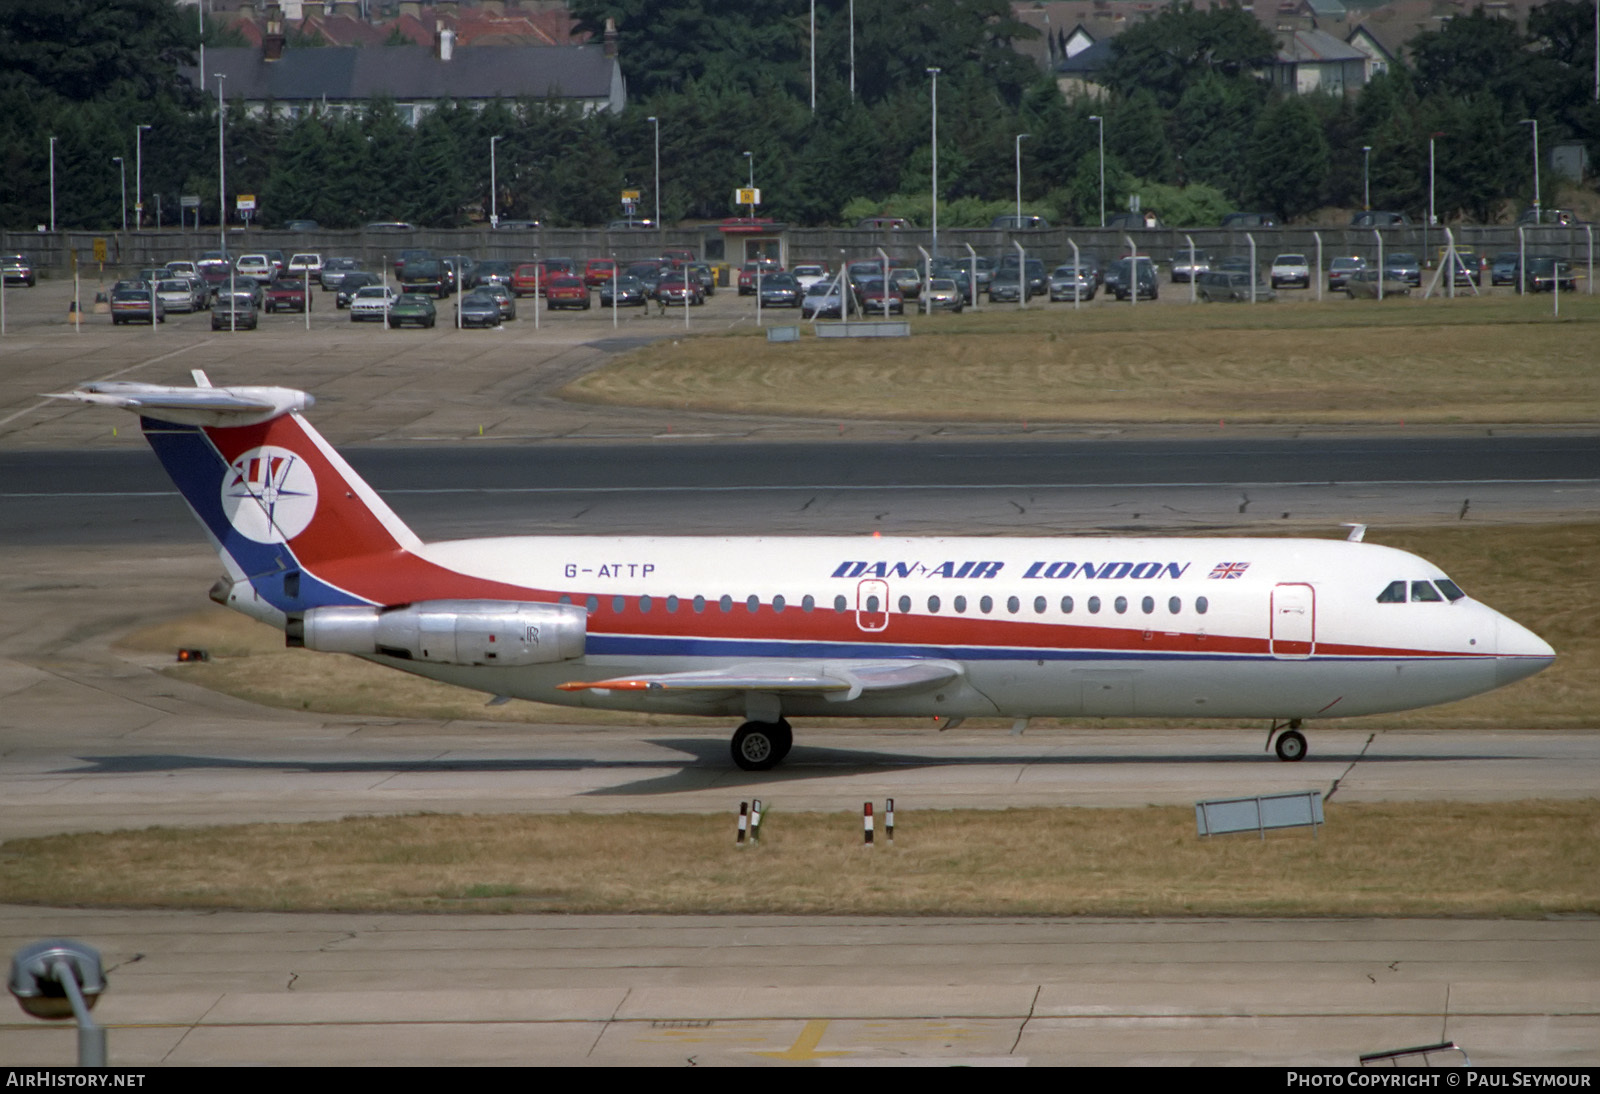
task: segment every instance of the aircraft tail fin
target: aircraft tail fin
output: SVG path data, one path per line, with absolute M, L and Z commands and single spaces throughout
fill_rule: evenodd
M 350 591 L 364 571 L 421 546 L 417 537 L 299 412 L 315 403 L 311 394 L 279 387 L 213 387 L 197 369 L 194 388 L 127 382 L 96 382 L 52 397 L 126 409 L 139 414 L 145 437 L 215 545 L 236 585 L 247 581 L 253 606 L 227 599 L 242 610 L 269 618 L 324 605 L 372 603 L 371 599 Z

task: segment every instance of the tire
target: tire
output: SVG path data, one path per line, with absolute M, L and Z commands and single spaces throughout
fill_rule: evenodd
M 1280 734 L 1275 745 L 1275 751 L 1281 761 L 1288 762 L 1298 762 L 1304 759 L 1308 749 L 1305 737 L 1298 730 L 1289 730 Z
M 743 724 L 733 735 L 730 746 L 731 756 L 736 766 L 745 771 L 762 771 L 771 769 L 783 758 L 792 742 L 792 734 L 786 722 L 768 723 L 751 721 Z

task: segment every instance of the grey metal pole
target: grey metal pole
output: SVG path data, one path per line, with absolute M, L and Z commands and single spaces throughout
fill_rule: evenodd
M 932 253 L 938 255 L 938 189 L 937 96 L 937 79 L 941 69 L 937 67 L 930 67 L 926 70 L 931 78 L 931 149 L 932 153 L 931 180 L 932 207 L 931 214 Z
M 1532 129 L 1534 180 L 1534 201 L 1535 221 L 1537 225 L 1543 225 L 1542 214 L 1540 177 L 1540 163 L 1538 139 L 1538 124 L 1536 118 L 1522 119 L 1521 124 L 1530 124 Z
M 1068 239 L 1073 252 L 1074 282 L 1074 309 L 1078 311 L 1081 307 L 1081 279 L 1080 250 L 1074 239 Z
M 654 145 L 654 173 L 655 219 L 656 229 L 659 234 L 663 228 L 661 217 L 660 160 L 660 140 L 659 117 L 652 116 L 647 119 L 653 125 Z M 614 291 L 614 304 L 616 295 Z
M 224 74 L 213 74 L 217 84 L 218 106 L 219 185 L 219 244 L 221 256 L 227 257 L 226 231 L 225 132 Z
M 135 228 L 136 232 L 142 228 L 142 132 L 153 127 L 148 124 L 136 124 L 136 177 Z
M 121 204 L 121 222 L 123 233 L 127 230 L 125 173 L 125 162 L 124 157 L 116 156 L 111 159 L 119 165 Z
M 1099 172 L 1100 194 L 1100 227 L 1105 228 L 1105 207 L 1106 203 L 1105 184 L 1104 129 L 1104 118 L 1100 116 L 1090 116 L 1090 120 L 1095 121 L 1099 128 Z
M 1020 228 L 1022 223 L 1021 200 L 1021 179 L 1020 144 L 1022 140 L 1030 138 L 1031 134 L 1024 133 L 1016 135 L 1015 146 L 1016 209 L 1017 227 Z
M 1363 209 L 1367 211 L 1371 210 L 1370 195 L 1370 158 L 1371 146 L 1363 146 L 1364 159 L 1363 174 Z
M 497 204 L 497 170 L 496 145 L 499 140 L 503 139 L 503 135 L 495 135 L 490 137 L 491 167 L 491 210 L 490 221 L 492 228 L 498 225 Z
M 56 231 L 55 171 L 54 149 L 57 138 L 53 136 L 49 136 L 49 170 L 50 192 L 50 230 L 52 234 Z

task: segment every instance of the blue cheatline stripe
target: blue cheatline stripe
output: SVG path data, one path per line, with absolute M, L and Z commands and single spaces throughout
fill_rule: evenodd
M 229 466 L 200 427 L 186 426 L 144 418 L 142 424 L 148 442 L 190 507 L 222 552 L 234 560 L 263 600 L 279 611 L 294 612 L 327 605 L 357 605 L 367 603 L 304 572 L 291 549 L 284 543 L 260 543 L 239 533 L 230 523 L 222 507 L 221 492 Z M 285 579 L 294 573 L 300 574 L 298 596 L 291 596 L 285 588 Z

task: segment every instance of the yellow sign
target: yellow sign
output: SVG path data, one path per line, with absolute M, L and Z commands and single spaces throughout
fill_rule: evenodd
M 107 247 L 105 238 L 101 237 L 96 237 L 93 243 L 93 255 L 94 261 L 102 263 L 106 261 L 107 257 Z
M 242 211 L 253 211 L 256 207 L 256 198 L 254 194 L 239 194 L 236 199 L 236 208 Z
M 760 188 L 739 188 L 736 193 L 736 200 L 735 204 L 752 206 L 761 204 L 760 192 Z
M 624 190 L 621 194 L 621 201 L 625 204 L 639 204 L 641 192 L 638 190 Z

